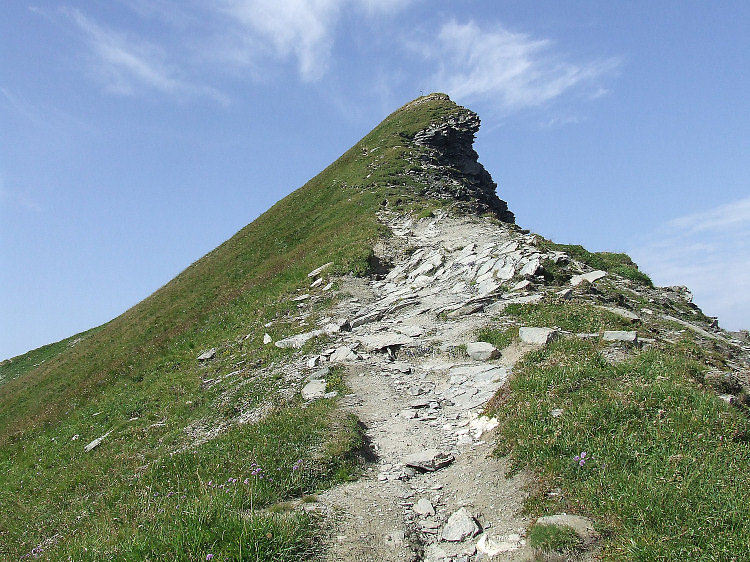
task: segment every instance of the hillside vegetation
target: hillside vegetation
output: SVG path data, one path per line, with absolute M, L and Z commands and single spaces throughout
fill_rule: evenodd
M 444 118 L 459 108 L 444 97 L 435 97 L 399 109 L 329 167 L 141 303 L 99 328 L 62 342 L 39 349 L 0 367 L 0 558 L 16 558 L 39 547 L 49 559 L 134 559 L 159 555 L 192 561 L 220 547 L 227 553 L 249 541 L 281 560 L 311 549 L 307 519 L 266 513 L 245 517 L 250 501 L 254 509 L 312 492 L 351 474 L 361 439 L 357 425 L 336 410 L 332 399 L 314 409 L 302 409 L 297 401 L 278 395 L 282 383 L 261 370 L 290 352 L 262 344 L 265 322 L 288 335 L 302 329 L 292 321 L 298 305 L 290 299 L 306 283 L 306 273 L 328 261 L 335 263 L 330 273 L 364 274 L 370 266 L 371 246 L 380 233 L 375 211 L 382 205 L 424 207 L 408 174 L 404 143 L 434 120 Z M 186 428 L 218 426 L 269 403 L 274 415 L 260 426 L 240 425 L 203 444 L 193 446 Z M 207 483 L 236 478 L 242 483 L 256 468 L 283 474 L 269 486 L 237 486 L 231 494 L 215 494 Z M 202 380 L 235 371 L 248 381 L 239 393 L 224 393 L 221 385 L 206 387 Z M 209 369 L 198 364 L 197 355 L 213 346 L 219 350 Z M 181 498 L 184 511 L 195 515 L 190 519 L 174 519 L 175 498 Z M 102 444 L 88 454 L 83 445 L 109 432 Z M 301 458 L 304 470 L 290 477 L 292 464 Z M 241 558 L 254 559 L 259 553 L 244 553 Z
M 695 306 L 684 287 L 658 288 L 627 255 L 558 244 L 518 228 L 471 146 L 479 118 L 442 95 L 432 93 L 397 110 L 325 170 L 139 304 L 108 323 L 0 364 L 0 559 L 233 561 L 330 559 L 362 559 L 408 553 L 421 560 L 459 560 L 482 543 L 539 560 L 750 560 L 749 344 L 721 330 Z M 537 517 L 564 513 L 585 517 L 591 533 L 541 524 Z M 471 528 L 454 541 L 446 530 L 459 514 Z M 331 530 L 330 506 L 338 507 L 342 528 Z M 303 397 L 309 384 L 317 384 L 316 397 Z

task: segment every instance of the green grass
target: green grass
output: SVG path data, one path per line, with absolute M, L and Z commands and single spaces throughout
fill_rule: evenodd
M 694 385 L 704 367 L 673 347 L 648 350 L 623 363 L 609 364 L 601 357 L 596 343 L 569 338 L 529 354 L 515 368 L 509 389 L 493 401 L 490 413 L 499 417 L 501 442 L 497 454 L 510 454 L 517 468 L 528 466 L 540 476 L 540 491 L 529 499 L 527 509 L 536 513 L 573 512 L 593 518 L 606 537 L 603 551 L 607 560 L 735 560 L 750 559 L 750 459 L 750 422 L 711 393 Z M 581 466 L 574 457 L 585 450 L 587 461 Z M 553 419 L 549 411 L 560 408 L 564 414 Z M 546 492 L 557 487 L 563 492 L 551 497 Z
M 504 315 L 514 319 L 524 326 L 553 327 L 573 332 L 596 332 L 606 330 L 625 330 L 632 329 L 632 323 L 615 314 L 592 305 L 562 300 L 556 300 L 532 304 L 524 304 L 514 303 L 507 306 L 504 310 Z
M 95 328 L 88 331 L 80 333 L 55 343 L 49 344 L 28 352 L 22 355 L 0 362 L 0 385 L 15 379 L 54 358 L 65 351 L 70 347 L 74 346 L 87 337 L 99 329 Z
M 477 335 L 477 341 L 487 342 L 493 344 L 499 351 L 509 346 L 518 336 L 518 327 L 514 326 L 501 330 L 490 327 L 486 327 L 480 330 Z
M 0 551 L 0 559 L 15 559 L 41 544 L 47 559 L 87 560 L 204 559 L 208 548 L 222 560 L 291 559 L 306 560 L 316 547 L 312 538 L 315 521 L 304 515 L 265 513 L 265 507 L 325 488 L 354 474 L 361 434 L 355 420 L 341 418 L 331 400 L 308 406 L 284 398 L 285 378 L 272 366 L 288 360 L 293 352 L 261 344 L 266 331 L 276 340 L 310 328 L 330 301 L 323 298 L 313 305 L 307 328 L 299 325 L 299 308 L 291 299 L 300 290 L 310 292 L 307 272 L 331 260 L 335 264 L 325 275 L 349 272 L 360 276 L 368 271 L 374 241 L 384 233 L 375 216 L 385 199 L 417 213 L 442 205 L 421 197 L 409 172 L 409 140 L 432 121 L 460 110 L 451 101 L 432 99 L 396 111 L 329 167 L 138 305 L 88 334 L 73 347 L 68 339 L 17 358 L 1 367 L 0 406 Z M 304 460 L 305 477 L 279 478 L 277 485 L 253 488 L 253 510 L 248 509 L 248 487 L 221 494 L 205 487 L 208 479 L 246 478 L 251 461 L 283 474 L 298 457 Z M 112 432 L 96 450 L 84 454 L 83 445 L 108 432 Z M 270 422 L 235 425 L 243 414 L 260 420 L 271 409 Z M 203 365 L 196 361 L 198 354 L 216 346 L 216 359 Z M 179 507 L 163 499 L 170 491 L 187 498 Z M 313 351 L 323 340 L 309 342 L 301 352 Z M 342 391 L 344 382 L 333 378 L 331 387 Z
M 567 554 L 573 554 L 582 550 L 582 541 L 571 527 L 560 527 L 549 525 L 534 525 L 530 530 L 528 536 L 528 541 L 530 546 L 546 552 L 555 552 Z
M 541 243 L 546 249 L 562 251 L 571 257 L 588 265 L 593 268 L 610 272 L 619 275 L 636 283 L 642 285 L 649 287 L 653 287 L 653 283 L 649 276 L 639 270 L 637 265 L 630 257 L 623 253 L 609 252 L 590 252 L 580 245 L 558 244 L 545 240 Z

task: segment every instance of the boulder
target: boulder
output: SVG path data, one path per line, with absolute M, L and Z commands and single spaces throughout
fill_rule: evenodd
M 466 344 L 466 352 L 472 360 L 484 361 L 500 357 L 500 352 L 492 344 L 485 342 L 473 342 Z
M 505 537 L 492 537 L 485 533 L 480 538 L 476 546 L 477 552 L 491 558 L 505 552 L 510 552 L 518 549 L 521 545 L 521 537 L 517 534 L 511 534 Z
M 275 346 L 281 348 L 294 348 L 299 349 L 308 341 L 313 338 L 320 336 L 326 333 L 324 329 L 312 330 L 314 331 L 305 332 L 286 338 L 279 340 L 274 343 Z
M 202 362 L 206 361 L 211 360 L 215 357 L 216 353 L 216 348 L 211 348 L 210 350 L 206 351 L 200 355 L 199 355 L 197 359 Z

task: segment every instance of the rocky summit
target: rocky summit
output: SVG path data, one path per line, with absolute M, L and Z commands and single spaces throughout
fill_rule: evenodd
M 750 344 L 746 333 L 728 333 L 700 311 L 685 287 L 656 287 L 627 255 L 558 244 L 519 227 L 472 146 L 480 118 L 442 94 L 431 94 L 402 106 L 330 167 L 139 305 L 103 326 L 0 364 L 0 499 L 12 508 L 0 512 L 0 554 L 9 559 L 88 560 L 122 559 L 227 560 L 433 561 L 649 559 L 750 559 L 750 464 L 748 411 Z

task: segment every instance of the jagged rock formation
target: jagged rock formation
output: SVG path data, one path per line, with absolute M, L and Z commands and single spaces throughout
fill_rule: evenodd
M 497 185 L 482 164 L 478 162 L 478 155 L 473 147 L 475 136 L 480 126 L 480 120 L 477 114 L 466 108 L 459 107 L 458 111 L 446 118 L 434 122 L 414 135 L 413 142 L 419 149 L 417 161 L 421 170 L 414 174 L 427 187 L 423 195 L 436 198 L 451 198 L 461 202 L 475 212 L 492 212 L 503 222 L 513 223 L 515 219 L 506 202 L 497 197 Z M 434 94 L 425 97 L 424 101 L 439 99 L 449 100 L 448 96 L 441 94 Z

